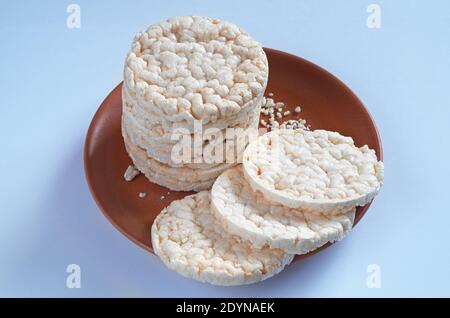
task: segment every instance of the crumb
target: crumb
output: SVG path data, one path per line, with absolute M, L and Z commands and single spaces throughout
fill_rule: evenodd
M 165 196 L 163 194 L 160 198 L 161 201 L 165 199 Z
M 275 95 L 271 92 L 269 92 L 268 95 L 269 97 L 273 97 Z
M 266 102 L 264 106 L 266 109 L 271 108 L 275 106 L 275 103 L 273 99 L 272 98 L 268 98 L 267 97 Z
M 284 121 L 280 127 L 280 128 L 285 129 L 300 129 L 309 130 L 309 125 L 306 125 L 306 121 L 303 119 L 299 119 L 297 120 L 289 120 L 285 122 Z
M 287 105 L 283 102 L 275 102 L 271 97 L 274 95 L 269 93 L 268 96 L 263 98 L 263 102 L 261 106 L 261 114 L 268 116 L 268 119 L 261 119 L 260 124 L 265 127 L 269 129 L 279 129 L 277 128 L 286 129 L 304 129 L 308 130 L 311 128 L 307 125 L 305 120 L 300 118 L 296 120 L 290 120 L 283 122 L 280 126 L 280 124 L 277 120 L 281 120 L 284 116 L 288 116 L 292 114 L 292 112 L 288 110 L 283 112 L 283 109 L 286 109 Z M 295 113 L 299 113 L 301 110 L 300 106 L 296 106 Z
M 143 192 L 141 192 L 137 195 L 141 198 L 145 198 L 147 195 L 147 193 Z
M 124 179 L 128 182 L 132 181 L 134 178 L 140 174 L 139 170 L 136 169 L 133 165 L 129 165 L 126 170 L 124 174 Z

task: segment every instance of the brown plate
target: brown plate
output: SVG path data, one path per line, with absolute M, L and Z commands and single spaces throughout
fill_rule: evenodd
M 109 221 L 122 233 L 137 244 L 153 253 L 150 236 L 151 224 L 160 211 L 172 201 L 192 193 L 188 192 L 174 192 L 152 183 L 141 174 L 131 182 L 124 181 L 123 175 L 131 160 L 126 153 L 121 134 L 121 83 L 106 98 L 96 113 L 90 125 L 85 142 L 84 161 L 86 178 L 95 201 Z M 270 70 L 269 82 L 266 93 L 273 92 L 275 100 L 287 103 L 293 115 L 286 119 L 299 117 L 293 110 L 299 104 L 302 109 L 300 116 L 305 119 L 312 129 L 324 129 L 336 131 L 353 138 L 358 146 L 366 144 L 377 152 L 378 160 L 382 160 L 382 150 L 380 138 L 374 122 L 365 107 L 352 91 L 334 76 L 318 66 L 301 58 L 279 51 L 266 48 Z M 355 226 L 371 205 L 357 208 Z M 332 245 L 328 244 L 313 252 L 296 258 L 296 260 L 304 258 Z M 140 191 L 148 194 L 145 198 L 139 198 Z

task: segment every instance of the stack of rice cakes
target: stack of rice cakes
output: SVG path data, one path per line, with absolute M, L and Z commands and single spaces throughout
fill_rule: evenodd
M 177 191 L 201 190 L 210 188 L 214 181 L 221 173 L 239 162 L 246 144 L 236 150 L 237 143 L 227 145 L 227 140 L 223 141 L 223 160 L 214 161 L 203 158 L 203 153 L 193 149 L 187 160 L 180 161 L 174 154 L 174 147 L 180 141 L 179 135 L 187 135 L 194 141 L 194 129 L 198 134 L 198 127 L 203 133 L 212 128 L 221 131 L 224 137 L 226 128 L 238 128 L 257 134 L 261 104 L 268 78 L 268 65 L 267 58 L 260 44 L 253 40 L 247 33 L 231 23 L 205 17 L 176 17 L 151 26 L 136 36 L 126 59 L 124 74 L 122 130 L 126 148 L 135 165 L 150 181 Z M 233 159 L 229 160 L 229 150 Z M 209 141 L 204 139 L 203 146 Z

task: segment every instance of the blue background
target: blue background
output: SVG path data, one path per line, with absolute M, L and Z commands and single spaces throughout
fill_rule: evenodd
M 1 1 L 0 18 L 0 147 L 1 151 L 0 206 L 0 296 L 261 296 L 356 296 L 369 297 L 392 296 L 450 296 L 450 204 L 449 199 L 450 163 L 450 1 L 364 1 L 260 1 L 229 0 L 225 1 L 80 1 L 74 1 L 81 6 L 81 29 L 67 29 L 66 24 L 68 1 Z M 121 80 L 124 57 L 134 34 L 155 22 L 174 15 L 205 15 L 225 19 L 240 25 L 266 46 L 296 54 L 322 66 L 344 81 L 363 101 L 375 119 L 382 137 L 385 155 L 385 184 L 368 213 L 347 239 L 303 262 L 294 264 L 273 279 L 251 286 L 225 288 L 211 286 L 183 278 L 165 268 L 158 259 L 129 241 L 110 225 L 97 208 L 88 190 L 83 172 L 82 149 L 85 135 L 92 116 L 103 99 Z M 82 272 L 82 289 L 66 289 L 66 266 L 72 263 L 80 264 Z M 381 6 L 382 24 L 380 30 L 366 27 L 367 6 L 373 2 Z M 374 263 L 381 267 L 381 289 L 370 289 L 366 287 L 367 266 Z

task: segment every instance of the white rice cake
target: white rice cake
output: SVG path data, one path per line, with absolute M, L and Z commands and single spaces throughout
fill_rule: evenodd
M 352 228 L 355 215 L 355 208 L 351 208 L 348 212 L 332 216 L 305 212 L 300 209 L 293 209 L 268 201 L 262 193 L 253 190 L 244 177 L 241 165 L 226 171 L 216 179 L 211 191 L 211 206 L 217 217 L 225 226 L 227 232 L 236 235 L 249 242 L 255 247 L 262 247 L 267 246 L 281 249 L 288 253 L 295 254 L 304 254 L 314 250 L 329 242 L 334 242 L 342 239 Z
M 268 64 L 266 55 L 259 43 L 252 39 L 250 35 L 232 23 L 199 16 L 183 16 L 170 19 L 151 26 L 147 30 L 136 35 L 126 59 L 124 74 L 124 85 L 130 95 L 136 100 L 138 105 L 169 121 L 176 122 L 194 119 L 202 120 L 204 124 L 235 115 L 241 110 L 250 107 L 257 107 L 255 101 L 263 95 L 268 79 Z
M 256 98 L 244 108 L 232 115 L 225 117 L 221 117 L 214 120 L 203 119 L 198 119 L 190 115 L 186 115 L 186 111 L 178 113 L 177 115 L 169 116 L 166 114 L 162 114 L 153 108 L 143 107 L 139 101 L 129 93 L 129 89 L 124 84 L 122 91 L 122 95 L 123 111 L 128 111 L 142 127 L 156 131 L 160 131 L 163 134 L 169 134 L 177 128 L 182 128 L 192 133 L 194 130 L 194 121 L 201 122 L 203 129 L 214 128 L 222 129 L 230 127 L 246 127 L 258 117 L 259 119 L 263 98 L 263 94 Z
M 355 206 L 362 206 L 370 202 L 379 191 L 383 181 L 384 166 L 382 162 L 378 161 L 374 150 L 369 149 L 366 145 L 359 148 L 355 146 L 352 138 L 343 136 L 336 132 L 322 130 L 308 131 L 304 130 L 278 129 L 259 137 L 247 147 L 244 153 L 243 163 L 244 173 L 248 181 L 254 190 L 260 191 L 270 200 L 292 208 L 301 208 L 307 211 L 327 213 L 331 214 L 344 212 Z
M 215 146 L 209 145 L 208 140 L 204 140 L 202 144 L 202 149 L 199 149 L 202 162 L 194 162 L 194 149 L 192 143 L 195 137 L 191 134 L 181 136 L 177 136 L 178 140 L 169 140 L 157 137 L 152 131 L 146 130 L 139 126 L 125 110 L 122 116 L 122 127 L 123 135 L 127 135 L 129 140 L 135 145 L 145 150 L 148 156 L 168 165 L 174 167 L 186 166 L 197 169 L 208 169 L 226 161 L 227 158 L 233 159 L 238 162 L 242 161 L 243 152 L 250 140 L 258 135 L 258 121 L 256 120 L 248 127 L 234 130 L 241 135 L 235 137 L 231 143 L 227 142 L 227 130 L 220 131 L 216 130 L 210 131 L 211 134 L 221 133 L 223 139 L 216 140 L 212 137 Z M 191 151 L 191 162 L 180 162 L 174 161 L 172 150 L 178 144 L 180 139 L 187 137 L 191 142 L 190 153 Z M 211 151 L 216 147 L 221 148 L 222 154 L 219 159 Z M 175 149 L 181 148 L 180 143 Z M 201 131 L 206 134 L 208 131 Z M 206 159 L 205 156 L 212 156 Z
M 187 167 L 171 167 L 147 156 L 146 151 L 132 144 L 125 134 L 124 139 L 126 149 L 133 162 L 134 166 L 147 177 L 150 181 L 175 191 L 198 191 L 210 189 L 215 180 L 223 171 L 236 165 L 235 163 L 223 163 L 213 167 L 210 169 L 194 169 Z
M 175 179 L 153 171 L 148 169 L 143 172 L 147 179 L 154 183 L 169 189 L 173 191 L 193 191 L 197 192 L 211 189 L 212 186 L 215 180 L 215 177 L 206 180 L 188 181 Z
M 278 273 L 293 260 L 293 255 L 285 253 L 281 250 L 268 248 L 258 249 L 253 248 L 250 243 L 242 241 L 237 237 L 227 233 L 210 209 L 210 191 L 203 191 L 173 202 L 158 215 L 153 224 L 151 230 L 152 244 L 155 252 L 161 259 L 167 267 L 186 277 L 213 284 L 226 286 L 250 284 L 264 280 Z
M 135 127 L 148 132 L 148 138 L 154 142 L 167 143 L 173 143 L 172 137 L 173 133 L 177 133 L 190 134 L 194 133 L 194 121 L 189 127 L 185 127 L 182 123 L 174 123 L 171 127 L 166 127 L 163 120 L 158 120 L 152 115 L 150 115 L 143 111 L 141 111 L 136 107 L 132 107 L 130 102 L 126 101 L 123 101 L 123 113 L 122 117 L 125 118 L 125 124 Z M 224 120 L 220 126 L 217 121 L 213 125 L 209 124 L 205 125 L 202 121 L 197 121 L 196 130 L 200 127 L 203 132 L 210 130 L 208 129 L 221 130 L 229 128 L 245 128 L 253 126 L 255 122 L 259 121 L 261 107 L 259 106 L 250 112 L 246 111 L 241 116 L 225 121 Z

